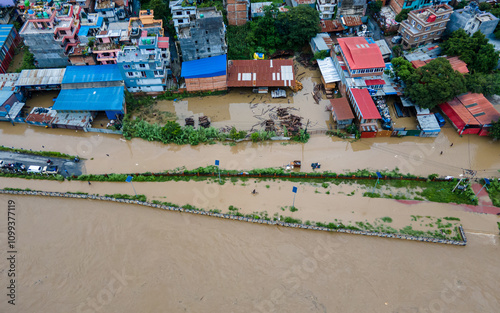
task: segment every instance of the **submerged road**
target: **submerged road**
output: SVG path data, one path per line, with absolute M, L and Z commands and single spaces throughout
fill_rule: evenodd
M 26 170 L 31 165 L 44 167 L 48 165 L 47 162 L 50 159 L 53 163 L 51 164 L 59 167 L 59 174 L 60 174 L 66 177 L 70 175 L 75 175 L 77 176 L 82 174 L 82 169 L 83 167 L 82 162 L 76 163 L 72 160 L 34 155 L 18 153 L 4 151 L 0 151 L 0 160 L 2 160 L 6 163 L 13 163 L 18 162 L 22 163 L 26 166 Z

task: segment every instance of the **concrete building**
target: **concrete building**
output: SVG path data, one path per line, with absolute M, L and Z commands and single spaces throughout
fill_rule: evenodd
M 227 45 L 225 39 L 225 27 L 222 14 L 214 7 L 207 8 L 200 8 L 197 10 L 196 19 L 188 25 L 183 25 L 179 30 L 178 37 L 182 58 L 184 62 L 199 59 L 223 55 L 227 53 Z
M 413 48 L 433 42 L 441 38 L 442 33 L 443 33 L 454 9 L 446 4 L 434 6 L 412 11 L 408 14 L 408 19 L 402 22 L 399 29 L 399 33 L 403 39 L 403 48 L 406 49 Z
M 475 32 L 480 31 L 487 37 L 493 33 L 496 27 L 499 22 L 499 19 L 489 12 L 480 11 L 476 2 L 470 2 L 467 6 L 460 10 L 456 10 L 452 13 L 449 21 L 446 28 L 446 32 L 450 33 L 459 29 L 464 29 L 467 34 L 471 35 L 475 33 Z
M 248 21 L 248 17 L 250 5 L 250 0 L 224 0 L 227 13 L 228 23 L 229 25 L 233 25 L 237 26 L 244 25 Z
M 411 9 L 409 10 L 419 9 L 427 7 L 434 5 L 445 4 L 447 4 L 451 1 L 449 0 L 398 0 L 391 0 L 389 5 L 396 13 L 396 14 L 400 13 L 403 9 Z
M 123 48 L 117 55 L 117 63 L 125 83 L 126 88 L 131 92 L 161 92 L 165 91 L 168 82 L 172 83 L 171 79 L 172 75 L 170 68 L 170 60 L 169 41 L 168 37 L 148 37 L 145 32 L 137 46 L 128 46 Z
M 99 33 L 95 36 L 95 40 L 94 44 L 92 48 L 92 53 L 96 55 L 97 64 L 116 64 L 117 53 L 120 51 L 122 45 L 126 45 L 130 44 L 130 38 L 128 34 L 128 23 L 124 22 L 114 23 L 104 24 L 101 29 Z
M 382 75 L 386 67 L 380 50 L 377 44 L 371 38 L 357 37 L 349 37 L 345 38 L 337 38 L 339 45 L 337 50 L 341 54 L 338 58 L 332 49 L 331 53 L 335 66 L 341 78 L 340 90 L 342 94 L 346 94 L 348 88 L 355 86 L 364 86 L 364 88 L 381 89 L 386 82 L 382 83 Z
M 113 22 L 124 21 L 127 17 L 127 13 L 125 9 L 125 5 L 128 6 L 128 2 L 126 3 L 122 0 L 121 1 L 109 0 L 95 0 L 94 10 L 99 16 L 103 18 L 105 22 Z
M 257 3 L 251 3 L 250 8 L 250 10 L 251 18 L 260 17 L 264 16 L 264 7 L 268 6 L 272 4 L 272 2 L 259 2 Z M 287 9 L 285 6 L 282 6 L 278 7 L 278 10 L 283 13 L 288 11 L 288 7 Z
M 378 125 L 377 121 L 381 119 L 381 116 L 372 98 L 367 90 L 363 89 L 351 88 L 348 93 L 348 97 L 354 110 L 356 116 L 359 124 L 359 130 L 363 132 L 378 132 Z
M 138 31 L 146 30 L 148 34 L 155 35 L 162 37 L 164 37 L 163 23 L 163 19 L 154 20 L 154 10 L 141 10 L 139 13 L 139 17 L 135 18 L 130 18 L 129 23 L 128 30 L 132 38 L 132 33 L 138 33 L 136 34 L 143 33 Z M 138 35 L 137 39 L 140 37 Z
M 318 33 L 315 37 L 311 38 L 310 45 L 313 54 L 322 51 L 327 51 L 329 54 L 331 49 L 333 42 L 329 35 L 326 33 Z
M 280 87 L 284 88 L 289 87 L 295 87 L 296 84 L 294 72 L 294 64 L 292 59 L 276 59 L 274 60 L 231 60 L 228 62 L 227 77 L 227 83 L 228 87 L 263 87 L 267 89 L 270 87 Z
M 313 8 L 315 8 L 315 6 L 316 0 L 291 0 L 292 6 L 295 7 L 299 5 L 308 5 Z
M 84 45 L 79 45 L 79 46 L 72 48 L 72 50 L 68 57 L 71 64 L 72 65 L 78 66 L 87 65 L 96 65 L 97 63 L 95 54 L 91 52 L 91 50 L 88 46 Z
M 316 8 L 319 13 L 319 15 L 320 19 L 325 20 L 331 20 L 333 17 L 337 3 L 337 1 L 335 0 L 318 0 L 316 3 Z
M 187 4 L 184 0 L 174 0 L 169 2 L 169 7 L 172 15 L 172 19 L 174 23 L 174 27 L 178 35 L 180 26 L 189 25 L 191 21 L 196 18 L 196 9 L 197 9 L 195 5 L 193 5 L 194 1 L 191 1 L 191 4 Z
M 0 25 L 0 73 L 6 73 L 11 61 L 14 56 L 15 49 L 21 40 L 20 36 L 13 25 Z
M 66 4 L 62 5 L 56 4 L 52 7 L 39 7 L 36 9 L 28 9 L 25 18 L 27 19 L 19 33 L 24 40 L 25 45 L 29 46 L 29 51 L 34 54 L 35 61 L 35 65 L 40 68 L 55 67 L 63 67 L 69 64 L 68 54 L 71 48 L 77 46 L 79 42 L 78 35 L 80 24 L 79 16 L 81 11 L 80 7 Z
M 367 1 L 365 0 L 339 0 L 338 7 L 338 11 L 337 15 L 340 16 L 352 16 L 350 15 L 364 16 L 366 12 L 367 5 Z
M 343 98 L 329 99 L 332 107 L 332 118 L 336 123 L 337 129 L 344 129 L 348 126 L 352 124 L 354 119 L 354 115 L 352 111 L 348 101 L 346 97 L 341 97 Z
M 15 5 L 10 5 L 11 1 L 7 1 L 3 1 L 3 5 L 0 1 L 0 7 L 1 5 L 0 12 L 0 24 L 11 24 L 18 20 L 19 16 L 19 12 L 16 9 Z
M 103 18 L 98 15 L 99 14 L 94 13 L 88 14 L 84 12 L 81 12 L 80 17 L 80 29 L 78 33 L 78 37 L 81 44 L 86 45 L 89 43 L 89 39 L 95 37 L 99 32 L 103 24 Z

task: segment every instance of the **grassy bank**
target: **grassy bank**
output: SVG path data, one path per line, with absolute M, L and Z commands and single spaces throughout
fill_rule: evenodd
M 17 148 L 13 148 L 2 146 L 0 146 L 0 151 L 5 151 L 9 152 L 26 154 L 33 155 L 48 157 L 59 158 L 69 159 L 73 159 L 77 156 L 74 156 L 58 152 L 52 151 L 35 151 Z
M 493 205 L 499 207 L 500 207 L 500 182 L 496 181 L 492 181 L 488 187 L 487 191 L 491 200 Z

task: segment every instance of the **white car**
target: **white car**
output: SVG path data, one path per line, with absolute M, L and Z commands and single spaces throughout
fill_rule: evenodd
M 40 166 L 29 166 L 27 172 L 30 173 L 34 173 L 38 174 L 42 173 L 42 167 Z
M 0 168 L 3 168 L 4 166 L 4 161 L 2 160 L 0 160 Z

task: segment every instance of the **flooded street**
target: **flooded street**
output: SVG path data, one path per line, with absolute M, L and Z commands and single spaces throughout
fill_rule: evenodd
M 498 236 L 469 234 L 469 245 L 461 247 L 317 232 L 257 225 L 104 202 L 28 197 L 8 197 L 1 195 L 0 206 L 6 209 L 8 198 L 16 202 L 18 231 L 17 278 L 17 302 L 15 307 L 7 304 L 5 296 L 0 303 L 0 312 L 338 312 L 497 312 L 500 305 L 500 273 L 498 269 L 499 247 Z M 0 237 L 6 239 L 6 224 L 4 218 L 0 223 Z M 1 268 L 6 269 L 6 249 L 0 251 Z
M 156 172 L 186 166 L 190 169 L 202 166 L 212 165 L 216 159 L 221 160 L 221 168 L 242 170 L 255 168 L 278 167 L 295 160 L 301 160 L 304 165 L 302 171 L 311 171 L 309 164 L 315 162 L 321 162 L 321 170 L 337 172 L 351 171 L 368 168 L 378 170 L 399 168 L 400 172 L 421 175 L 437 174 L 457 176 L 462 173 L 462 168 L 470 168 L 478 170 L 478 177 L 498 177 L 500 166 L 500 144 L 487 137 L 467 135 L 460 138 L 452 128 L 444 128 L 439 138 L 406 137 L 402 138 L 380 138 L 363 139 L 353 142 L 319 134 L 312 136 L 307 144 L 271 142 L 259 143 L 244 142 L 231 146 L 222 144 L 191 146 L 166 145 L 156 142 L 150 142 L 137 138 L 127 141 L 116 135 L 85 133 L 80 131 L 45 128 L 20 124 L 13 126 L 7 123 L 0 123 L 0 144 L 12 147 L 37 150 L 57 151 L 86 158 L 85 165 L 87 173 L 105 173 Z

